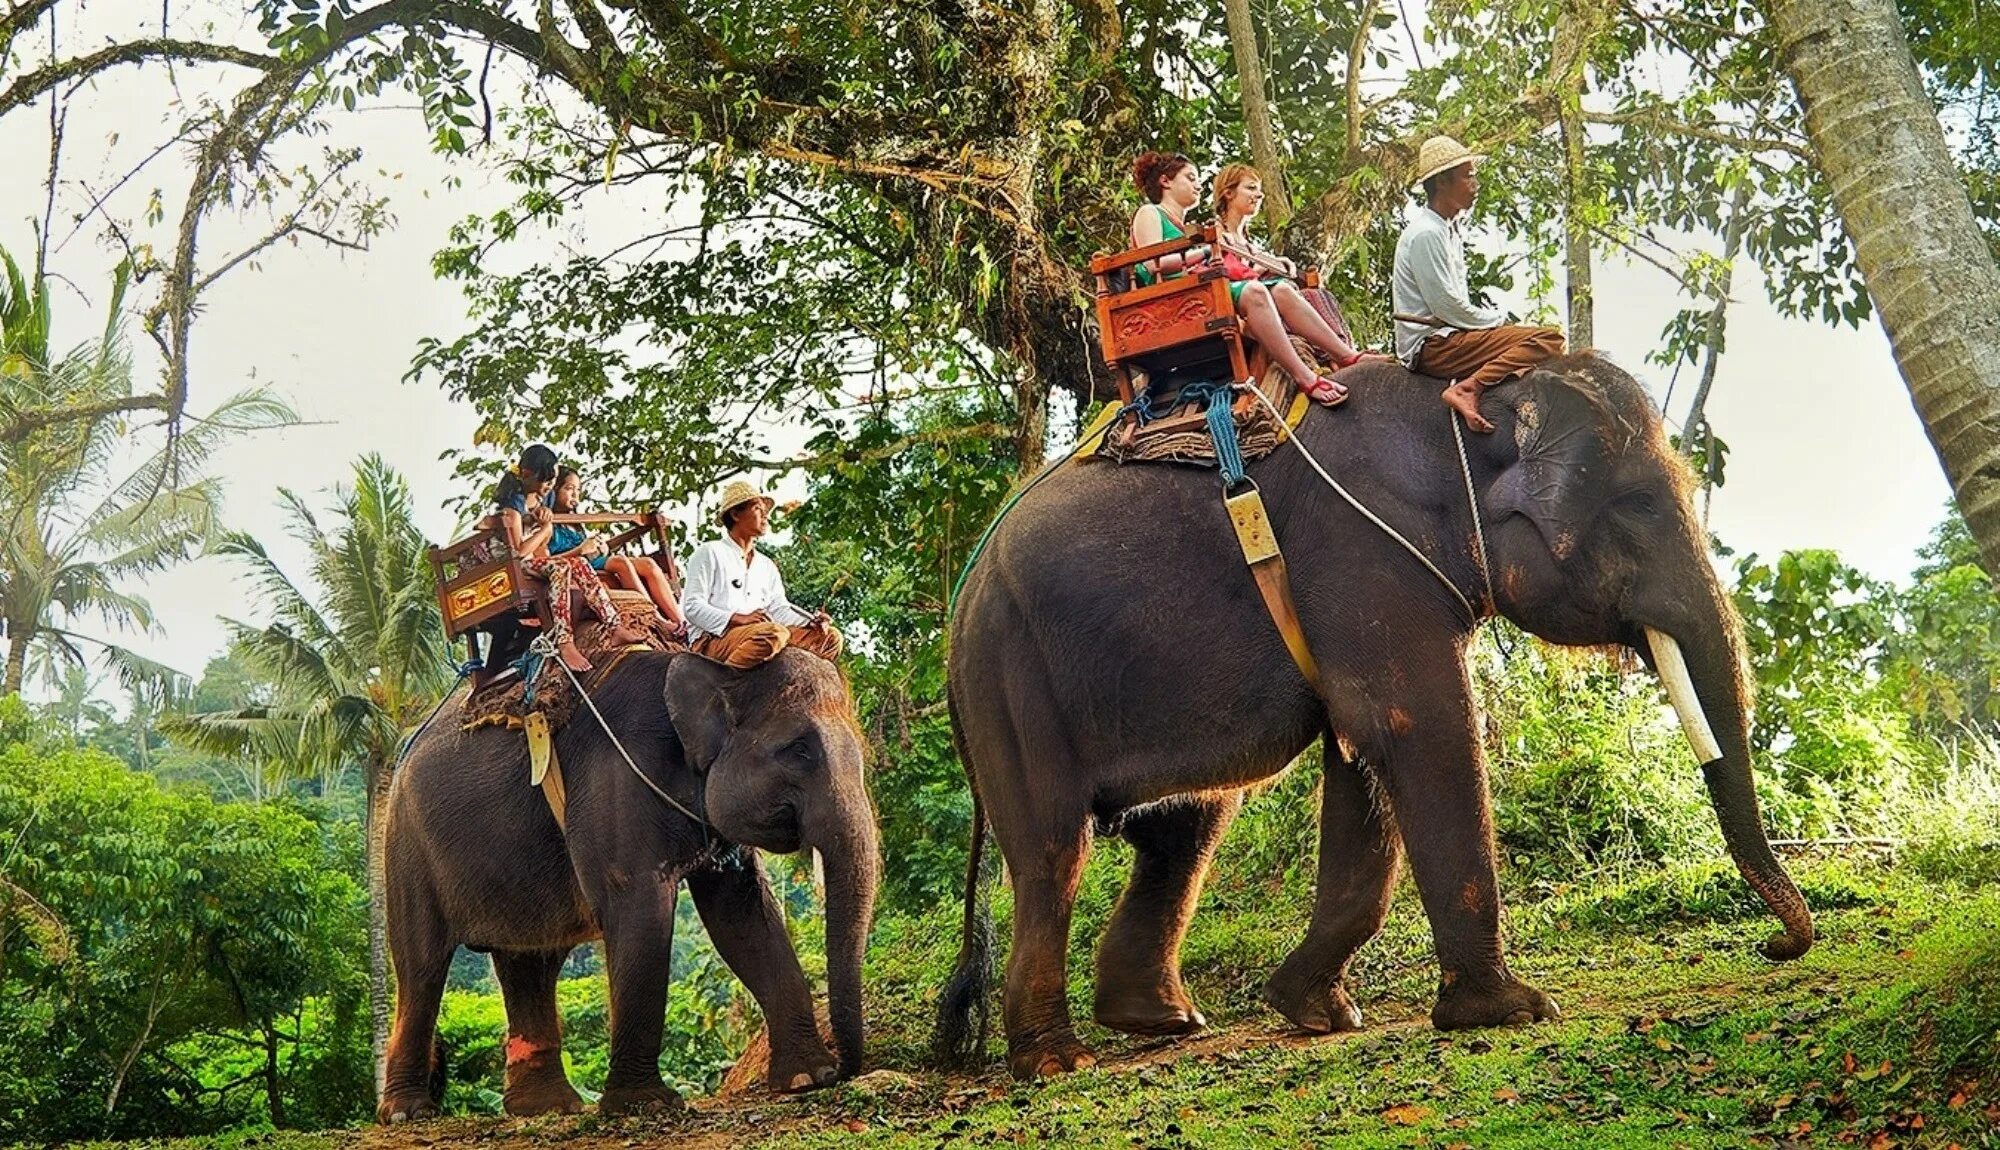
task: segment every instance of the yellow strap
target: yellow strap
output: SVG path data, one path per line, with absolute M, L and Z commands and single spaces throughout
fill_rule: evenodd
M 1233 494 L 1225 493 L 1225 504 L 1239 543 L 1267 610 L 1296 665 L 1317 694 L 1319 688 L 1319 674 L 1297 614 L 1289 583 L 1287 568 L 1258 490 L 1254 484 L 1246 484 L 1244 489 Z

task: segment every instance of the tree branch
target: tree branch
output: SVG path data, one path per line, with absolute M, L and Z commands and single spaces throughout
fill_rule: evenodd
M 1581 115 L 1584 122 L 1626 126 L 1640 126 L 1675 135 L 1726 145 L 1746 152 L 1779 151 L 1807 162 L 1812 162 L 1812 154 L 1804 144 L 1779 137 L 1740 134 L 1723 130 L 1693 125 L 1653 112 L 1600 113 L 1585 110 Z
M 278 58 L 229 46 L 182 40 L 149 39 L 111 45 L 87 55 L 49 64 L 22 76 L 0 93 L 0 115 L 31 102 L 52 88 L 71 80 L 87 79 L 117 66 L 160 60 L 199 63 L 226 63 L 268 71 L 280 65 Z

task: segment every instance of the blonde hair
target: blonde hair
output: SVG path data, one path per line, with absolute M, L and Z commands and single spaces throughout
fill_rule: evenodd
M 1247 179 L 1258 179 L 1261 183 L 1261 175 L 1256 168 L 1247 164 L 1233 163 L 1223 167 L 1215 178 L 1213 204 L 1215 220 L 1219 224 L 1224 224 L 1229 201 Z

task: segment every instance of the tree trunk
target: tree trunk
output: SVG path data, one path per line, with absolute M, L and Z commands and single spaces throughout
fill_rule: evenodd
M 1284 164 L 1276 142 L 1265 86 L 1265 77 L 1249 0 L 1225 0 L 1225 21 L 1239 80 L 1243 115 L 1254 164 L 1261 175 L 1266 199 L 1262 211 L 1271 229 L 1281 229 L 1294 214 L 1285 189 Z
M 1018 475 L 1024 479 L 1040 471 L 1045 460 L 1047 425 L 1048 386 L 1030 367 L 1016 369 L 1016 421 L 1014 430 Z
M 33 630 L 27 627 L 9 626 L 9 643 L 5 666 L 5 678 L 0 683 L 0 697 L 19 694 L 24 679 L 26 655 L 33 636 Z
M 286 1122 L 278 1057 L 278 1036 L 274 1026 L 267 1024 L 264 1028 L 265 1061 L 264 1074 L 269 1116 L 274 1129 L 282 1129 Z
M 366 765 L 366 860 L 369 904 L 368 927 L 369 964 L 372 1041 L 377 1099 L 381 1097 L 385 1083 L 386 1061 L 391 1009 L 386 932 L 386 896 L 385 821 L 389 771 L 387 765 L 371 762 Z
M 1967 193 L 1904 37 L 1893 0 L 1766 0 L 1765 6 L 1778 42 L 1780 61 L 1799 95 L 1809 136 L 1898 364 L 1990 575 L 2000 572 L 2000 273 L 1978 227 Z
M 1581 91 L 1577 89 L 1565 93 L 1562 99 L 1560 126 L 1565 155 L 1565 211 L 1568 342 L 1571 349 L 1594 347 L 1593 297 L 1590 235 L 1587 214 L 1588 186 L 1585 158 L 1585 128 L 1581 113 Z

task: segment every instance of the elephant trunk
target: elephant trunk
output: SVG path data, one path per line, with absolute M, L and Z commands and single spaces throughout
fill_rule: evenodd
M 876 895 L 879 870 L 878 844 L 871 808 L 865 797 L 852 804 L 853 810 L 836 815 L 826 833 L 812 837 L 825 866 L 826 954 L 829 1014 L 842 1079 L 858 1073 L 863 1059 L 863 1028 L 862 972 Z
M 1751 768 L 1749 733 L 1749 690 L 1743 676 L 1736 631 L 1727 607 L 1718 602 L 1715 622 L 1679 628 L 1679 636 L 1647 627 L 1646 635 L 1654 661 L 1701 766 L 1728 851 L 1743 877 L 1785 927 L 1765 942 L 1762 953 L 1777 961 L 1803 956 L 1815 938 L 1811 913 L 1798 889 L 1772 851 L 1764 831 Z

